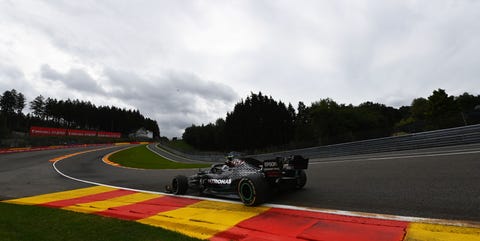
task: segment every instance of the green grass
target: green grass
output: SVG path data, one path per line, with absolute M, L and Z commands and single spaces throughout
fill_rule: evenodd
M 168 146 L 174 149 L 185 152 L 196 152 L 199 151 L 195 149 L 195 148 L 184 141 L 182 140 L 172 140 L 165 144 Z
M 146 145 L 142 145 L 131 148 L 112 154 L 109 159 L 114 162 L 126 167 L 142 168 L 147 169 L 174 169 L 197 168 L 201 168 L 211 166 L 208 164 L 198 164 L 184 163 L 174 162 L 166 159 L 152 152 L 146 148 Z
M 159 240 L 163 241 L 178 240 L 199 240 L 184 235 L 163 229 L 134 222 L 68 211 L 50 208 L 34 206 L 28 206 L 0 203 L 0 239 L 3 241 L 29 241 L 33 240 L 40 241 L 62 240 L 75 241 L 93 240 L 110 241 L 126 240 L 133 241 L 155 241 Z

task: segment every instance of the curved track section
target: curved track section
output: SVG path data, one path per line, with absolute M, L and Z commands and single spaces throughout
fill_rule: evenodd
M 417 151 L 346 157 L 335 159 L 312 159 L 307 173 L 309 179 L 306 187 L 302 190 L 274 197 L 271 202 L 280 204 L 355 211 L 422 217 L 480 221 L 480 190 L 478 186 L 480 179 L 480 145 L 471 145 L 445 148 L 426 149 Z M 163 187 L 170 182 L 172 177 L 181 173 L 186 175 L 193 174 L 196 170 L 145 170 L 118 168 L 106 164 L 101 161 L 102 157 L 116 148 L 83 154 L 65 159 L 55 164 L 62 173 L 75 178 L 108 185 L 154 191 L 163 191 Z M 54 157 L 53 151 L 24 155 L 16 154 L 0 155 L 2 166 L 0 180 L 2 185 L 1 194 L 7 197 L 18 197 L 36 194 L 27 190 L 8 195 L 5 186 L 20 188 L 29 187 L 30 191 L 34 189 L 39 193 L 55 191 L 53 187 L 67 186 L 63 190 L 87 185 L 66 179 L 55 173 L 46 159 Z M 21 176 L 30 175 L 30 183 L 25 183 Z M 41 154 L 46 155 L 43 159 L 34 157 Z M 18 159 L 24 160 L 23 164 Z
M 72 153 L 98 149 L 100 147 L 78 147 L 80 148 L 57 149 L 41 151 L 4 154 L 0 154 L 0 200 L 29 196 L 51 192 L 62 191 L 89 186 L 87 184 L 66 179 L 56 173 L 49 160 Z M 110 150 L 115 150 L 114 146 Z M 109 153 L 109 149 L 104 151 Z

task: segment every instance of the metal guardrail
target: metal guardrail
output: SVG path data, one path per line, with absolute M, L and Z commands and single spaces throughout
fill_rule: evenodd
M 302 155 L 311 158 L 321 158 L 374 153 L 410 150 L 426 148 L 450 146 L 467 144 L 480 143 L 480 125 L 473 125 L 468 126 L 439 130 L 410 134 L 401 136 L 380 138 L 346 143 L 308 148 L 272 153 L 257 155 L 254 157 L 261 159 L 269 159 L 277 156 L 294 155 Z
M 439 147 L 468 144 L 480 143 L 480 124 L 467 126 L 417 133 L 400 136 L 380 138 L 332 145 L 314 147 L 262 154 L 251 156 L 260 159 L 267 159 L 274 158 L 278 156 L 297 155 L 302 155 L 309 158 L 322 158 L 375 153 L 397 151 L 420 149 L 424 148 Z M 163 145 L 162 147 L 173 153 L 186 158 L 197 160 L 220 162 L 224 160 L 224 155 L 219 154 L 199 155 L 194 155 L 183 153 Z

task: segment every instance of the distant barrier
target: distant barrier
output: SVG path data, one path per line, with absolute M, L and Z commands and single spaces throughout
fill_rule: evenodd
M 302 155 L 311 158 L 321 158 L 374 153 L 398 151 L 429 148 L 480 143 L 480 125 L 471 125 L 468 126 L 446 129 L 418 133 L 403 135 L 404 136 L 389 137 L 373 139 L 346 143 L 308 148 L 257 155 L 254 156 L 261 159 L 268 159 L 276 156 L 291 155 Z
M 321 146 L 270 153 L 255 155 L 250 156 L 260 159 L 267 159 L 274 158 L 278 156 L 297 155 L 302 155 L 309 158 L 321 158 L 342 156 L 386 152 L 438 147 L 480 143 L 480 124 L 432 131 L 404 135 L 400 136 L 380 138 L 332 145 Z M 224 159 L 224 155 L 219 154 L 201 155 L 195 155 L 183 153 L 163 145 L 161 146 L 171 152 L 189 159 L 211 161 L 220 161 Z

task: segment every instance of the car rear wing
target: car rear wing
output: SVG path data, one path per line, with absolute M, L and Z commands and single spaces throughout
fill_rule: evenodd
M 278 157 L 274 159 L 268 160 L 263 161 L 262 166 L 262 167 L 264 171 L 280 170 L 300 170 L 307 169 L 308 165 L 309 159 L 299 155 L 292 155 L 294 156 L 284 157 Z

